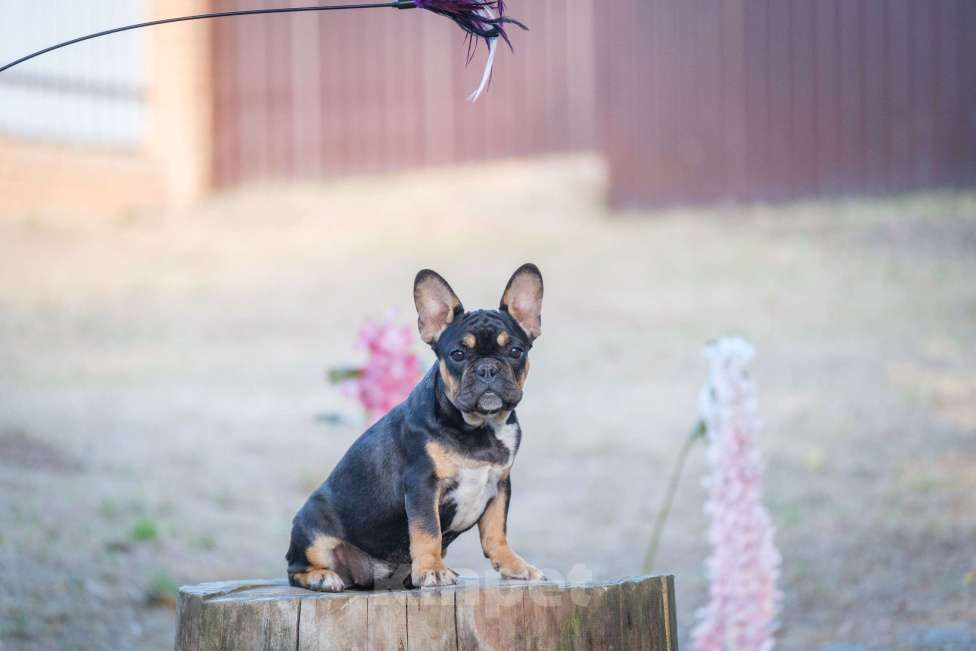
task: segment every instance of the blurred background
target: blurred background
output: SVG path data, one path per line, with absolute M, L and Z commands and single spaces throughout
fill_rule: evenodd
M 706 376 L 701 347 L 718 334 L 742 334 L 757 346 L 767 501 L 779 534 L 786 599 L 778 648 L 858 651 L 976 649 L 976 51 L 976 3 L 961 0 L 510 0 L 509 11 L 532 29 L 512 32 L 515 53 L 500 51 L 491 89 L 476 105 L 464 101 L 481 76 L 484 48 L 466 69 L 464 39 L 453 23 L 426 12 L 384 10 L 238 18 L 153 28 L 78 44 L 0 74 L 0 649 L 172 648 L 175 592 L 180 583 L 282 575 L 291 516 L 364 427 L 363 413 L 325 381 L 326 368 L 362 363 L 357 329 L 396 308 L 403 324 L 413 322 L 411 279 L 421 266 L 442 272 L 468 307 L 495 305 L 511 271 L 530 259 L 546 276 L 545 326 L 520 414 L 526 437 L 513 475 L 512 546 L 554 576 L 585 572 L 602 579 L 639 573 L 670 466 L 695 418 L 696 395 Z M 203 0 L 0 0 L 0 62 L 58 41 L 129 22 L 214 10 L 282 6 L 288 2 Z M 682 644 L 707 596 L 701 448 L 692 457 L 654 571 L 676 574 Z M 489 569 L 470 534 L 451 546 L 447 564 L 480 573 Z

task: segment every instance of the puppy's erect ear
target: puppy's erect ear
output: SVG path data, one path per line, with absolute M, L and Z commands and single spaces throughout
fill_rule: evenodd
M 428 269 L 424 269 L 417 274 L 414 284 L 414 298 L 418 316 L 418 325 L 421 338 L 425 343 L 433 345 L 451 322 L 456 315 L 463 313 L 463 307 L 460 301 L 446 281 L 437 273 Z
M 509 313 L 528 335 L 533 340 L 541 335 L 541 310 L 543 295 L 543 280 L 539 270 L 534 264 L 528 263 L 518 268 L 509 281 L 503 294 L 499 310 Z

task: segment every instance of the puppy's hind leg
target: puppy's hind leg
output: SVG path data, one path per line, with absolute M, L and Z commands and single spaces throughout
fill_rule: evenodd
M 289 566 L 288 571 L 289 582 L 293 586 L 321 592 L 340 592 L 345 589 L 346 583 L 337 571 L 335 551 L 344 543 L 340 539 L 330 536 L 320 534 L 315 536 L 311 544 L 303 548 L 296 548 L 294 540 L 288 555 Z

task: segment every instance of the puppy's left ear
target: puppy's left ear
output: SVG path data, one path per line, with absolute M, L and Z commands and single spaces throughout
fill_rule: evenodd
M 509 314 L 529 336 L 533 340 L 541 335 L 541 309 L 544 290 L 541 272 L 534 264 L 528 263 L 518 268 L 509 281 L 503 294 L 499 309 Z
M 414 284 L 414 298 L 418 316 L 418 327 L 422 340 L 429 345 L 434 345 L 441 334 L 458 314 L 463 314 L 464 309 L 460 301 L 447 282 L 437 273 L 428 269 L 424 269 L 417 274 Z

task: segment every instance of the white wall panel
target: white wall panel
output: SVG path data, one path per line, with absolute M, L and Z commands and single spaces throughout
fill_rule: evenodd
M 58 142 L 113 147 L 138 147 L 144 140 L 146 117 L 145 99 L 148 67 L 146 56 L 148 34 L 142 29 L 80 43 L 42 56 L 0 74 L 0 134 Z M 122 25 L 147 20 L 148 8 L 144 0 L 0 0 L 0 62 L 5 63 L 43 47 L 84 34 Z

